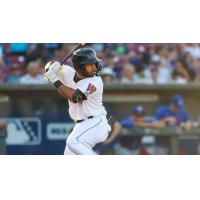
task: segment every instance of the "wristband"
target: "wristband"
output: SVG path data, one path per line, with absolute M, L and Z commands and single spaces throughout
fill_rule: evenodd
M 62 84 L 63 86 L 63 83 L 59 80 L 57 80 L 57 81 L 53 83 L 57 90 Z

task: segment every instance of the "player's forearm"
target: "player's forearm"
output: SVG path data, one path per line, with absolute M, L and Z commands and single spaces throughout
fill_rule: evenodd
M 145 123 L 141 125 L 137 125 L 144 128 L 165 128 L 166 126 L 166 124 L 162 121 L 155 121 L 157 122 Z
M 115 124 L 114 124 L 112 129 L 107 139 L 105 139 L 107 140 L 102 143 L 104 144 L 109 144 L 110 143 L 119 135 L 122 128 L 121 124 L 119 122 L 115 122 Z
M 192 122 L 191 121 L 187 121 L 186 124 L 186 129 L 188 130 L 192 128 Z
M 114 126 L 113 124 L 112 133 L 111 131 L 112 135 L 111 133 L 109 140 L 110 138 L 110 142 L 111 141 L 118 136 L 120 132 L 122 127 L 120 123 L 119 122 L 115 122 Z
M 66 99 L 68 100 L 72 100 L 73 95 L 75 92 L 75 90 L 71 88 L 66 86 L 61 82 L 57 76 L 56 72 L 52 69 L 50 70 L 44 74 L 47 79 L 55 86 L 57 90 L 60 94 L 62 96 Z M 57 65 L 56 66 L 57 68 Z
M 66 99 L 68 100 L 72 100 L 73 95 L 75 92 L 75 90 L 71 88 L 67 87 L 63 85 L 60 85 L 57 89 L 57 90 L 60 94 L 62 96 Z
M 84 100 L 88 100 L 87 99 L 86 95 L 80 90 L 78 89 L 75 90 L 62 84 L 62 82 L 58 80 L 54 83 L 54 85 L 59 93 L 66 99 L 72 101 L 74 103 L 81 103 L 81 105 Z

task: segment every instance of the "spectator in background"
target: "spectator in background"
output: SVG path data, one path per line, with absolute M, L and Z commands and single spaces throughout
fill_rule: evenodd
M 167 54 L 168 62 L 168 66 L 172 66 L 171 67 L 173 70 L 176 61 L 178 57 L 177 49 L 174 47 L 174 44 L 170 44 L 167 49 Z
M 146 111 L 144 107 L 140 106 L 137 106 L 132 109 L 132 116 L 131 116 L 120 121 L 121 125 L 124 127 L 130 128 L 135 126 L 143 128 L 162 128 L 162 125 L 153 117 L 149 117 L 146 115 Z
M 123 68 L 122 71 L 122 76 L 120 80 L 120 83 L 124 84 L 128 84 L 133 83 L 133 79 L 135 70 L 133 65 L 129 63 L 126 63 Z
M 134 137 L 134 141 L 132 141 L 132 137 L 120 138 L 122 142 L 118 141 L 117 138 L 121 132 L 122 128 L 145 127 L 149 127 L 153 128 L 155 126 L 151 125 L 154 124 L 154 118 L 150 117 L 147 116 L 145 108 L 141 106 L 137 106 L 132 109 L 132 115 L 119 121 L 116 121 L 114 125 L 111 133 L 107 140 L 103 143 L 101 144 L 106 145 L 108 145 L 106 147 L 107 149 L 114 148 L 115 154 L 134 154 L 137 150 L 142 144 L 142 138 L 149 137 L 153 138 L 153 140 L 150 141 L 154 141 L 154 140 L 154 136 L 142 136 Z M 146 149 L 143 148 L 140 150 L 144 152 L 140 154 L 149 154 L 149 153 Z M 148 126 L 145 125 L 148 124 Z
M 117 58 L 115 57 L 117 57 L 113 51 L 109 51 L 111 52 L 107 52 L 105 55 L 105 57 L 104 64 L 107 68 L 108 66 L 113 69 L 115 67 L 116 61 L 119 61 L 115 59 Z
M 151 75 L 151 74 L 148 68 L 144 67 L 146 66 L 142 64 L 139 64 L 135 65 L 135 72 L 133 78 L 133 83 L 142 84 L 152 84 L 153 82 Z
M 181 61 L 179 60 L 178 59 L 175 63 L 174 73 L 175 72 L 176 72 L 182 76 L 185 80 L 187 80 L 188 83 L 190 80 L 190 76 L 188 72 Z
M 121 120 L 120 122 L 123 127 L 130 127 L 128 128 L 136 126 L 139 124 L 142 124 L 140 123 L 145 121 L 145 119 L 144 118 L 146 114 L 146 111 L 144 107 L 140 106 L 135 106 L 137 107 L 133 107 L 132 111 L 132 115 L 129 117 Z
M 175 69 L 172 74 L 172 81 L 171 79 L 170 83 L 175 84 L 186 84 L 187 83 L 187 79 L 185 77 L 182 73 Z
M 158 84 L 166 84 L 170 82 L 171 78 L 171 74 L 170 70 L 168 66 L 162 66 L 161 63 L 161 59 L 159 55 L 154 54 L 151 58 L 151 67 L 150 67 L 153 74 L 152 74 L 154 82 Z
M 49 83 L 45 80 L 44 79 L 43 75 L 41 74 L 40 67 L 39 63 L 36 61 L 32 61 L 28 63 L 27 68 L 27 74 L 26 74 L 20 78 L 20 83 L 23 84 L 46 84 Z
M 119 55 L 125 55 L 129 53 L 129 50 L 127 46 L 125 45 L 127 44 L 119 43 L 114 45 L 115 52 Z
M 44 63 L 48 60 L 54 59 L 55 55 L 53 55 L 51 51 L 49 51 L 47 50 L 49 49 L 45 48 L 45 45 L 40 43 L 38 44 L 31 44 L 28 50 L 27 49 L 26 57 L 27 63 L 32 62 L 30 61 L 34 61 L 38 59 L 44 60 L 43 61 Z
M 104 64 L 102 64 L 106 67 L 108 67 L 112 69 L 115 73 L 116 77 L 119 77 L 121 72 L 121 68 L 120 59 L 118 55 L 116 55 L 116 53 L 112 51 L 108 52 L 106 52 L 106 53 L 103 59 L 104 59 Z
M 150 62 L 150 55 L 148 51 L 147 52 L 147 47 L 143 46 L 145 45 L 140 45 L 137 50 L 138 54 L 138 58 L 141 59 L 141 60 L 145 67 L 146 65 L 146 68 L 149 64 Z
M 116 75 L 115 74 L 113 70 L 111 69 L 113 68 L 106 67 L 102 69 L 101 74 L 102 79 L 104 83 L 117 83 Z
M 196 77 L 196 73 L 194 64 L 193 59 L 193 58 L 190 53 L 186 53 L 182 55 L 180 59 L 180 60 L 182 63 L 184 68 L 187 72 L 189 76 L 189 81 L 193 82 L 194 80 L 195 82 Z
M 164 105 L 159 107 L 156 111 L 155 117 L 161 129 L 169 126 L 180 126 L 186 130 L 190 130 L 192 125 L 191 121 L 184 104 L 184 100 L 182 96 L 177 94 L 172 97 L 169 105 Z
M 160 58 L 160 64 L 161 66 L 165 66 L 169 67 L 170 63 L 169 50 L 168 52 L 169 47 L 170 49 L 169 44 L 155 44 L 154 50 L 154 54 L 152 55 L 158 55 Z
M 19 67 L 20 66 L 16 63 L 12 65 L 10 73 L 6 81 L 6 83 L 20 83 L 20 80 L 23 73 L 23 70 Z
M 185 49 L 184 47 L 185 52 L 189 52 L 190 53 L 192 57 L 196 58 L 200 58 L 200 45 L 198 44 L 186 44 Z
M 45 72 L 45 68 L 44 67 L 46 63 L 45 64 L 43 59 L 37 59 L 36 62 L 38 63 L 39 67 L 38 73 L 39 75 L 43 75 Z
M 186 110 L 184 103 L 183 97 L 180 95 L 174 95 L 171 99 L 170 103 L 167 105 L 163 105 L 159 107 L 156 111 L 155 115 L 156 123 L 159 128 L 176 127 L 178 126 L 182 128 L 181 129 L 185 131 L 189 131 L 191 129 L 192 125 L 189 115 Z M 157 137 L 156 140 L 157 151 L 161 152 L 158 154 L 168 154 L 169 152 L 169 148 L 168 150 L 169 143 L 165 139 L 161 137 Z
M 122 119 L 119 123 L 121 124 L 120 130 L 121 132 L 121 128 L 129 128 L 138 127 L 145 128 L 151 125 L 154 123 L 154 118 L 150 117 L 147 117 L 145 108 L 141 106 L 134 106 L 132 110 L 132 114 L 130 117 Z M 147 136 L 138 136 L 133 139 L 128 137 L 129 141 L 126 140 L 126 137 L 124 143 L 122 139 L 122 143 L 120 145 L 119 143 L 115 145 L 115 153 L 118 154 L 132 154 L 140 148 L 142 144 L 142 139 L 146 137 Z M 147 154 L 148 154 L 147 150 L 146 150 L 142 148 L 141 150 L 145 151 L 146 153 Z M 148 137 L 152 137 L 154 136 L 150 136 Z M 154 140 L 155 139 L 151 140 L 154 141 Z M 148 123 L 148 126 L 147 125 Z

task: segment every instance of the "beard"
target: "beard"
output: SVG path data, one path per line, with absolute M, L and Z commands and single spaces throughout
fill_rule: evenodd
M 84 71 L 80 73 L 85 77 L 93 77 L 94 76 L 96 72 L 90 74 L 90 73 Z

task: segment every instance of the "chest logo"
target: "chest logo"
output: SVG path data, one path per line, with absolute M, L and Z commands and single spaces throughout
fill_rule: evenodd
M 87 88 L 86 92 L 89 94 L 93 94 L 96 90 L 96 87 L 92 84 L 90 83 Z

